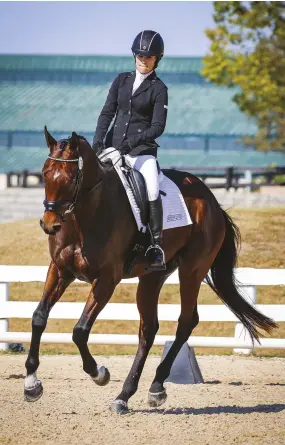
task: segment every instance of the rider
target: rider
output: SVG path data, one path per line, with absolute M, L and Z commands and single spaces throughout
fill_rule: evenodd
M 158 144 L 154 140 L 164 132 L 166 123 L 168 103 L 168 93 L 166 85 L 157 77 L 155 70 L 164 54 L 164 42 L 159 33 L 149 30 L 144 30 L 136 36 L 131 48 L 135 59 L 136 71 L 119 74 L 111 86 L 104 106 L 98 119 L 97 126 L 92 148 L 99 154 L 104 148 L 113 147 L 117 148 L 121 154 L 126 155 L 127 163 L 141 172 L 145 179 L 149 201 L 151 244 L 146 252 L 150 263 L 147 269 L 152 270 L 165 270 L 165 264 L 164 253 L 161 246 L 162 240 L 162 228 L 163 224 L 162 203 L 159 188 L 158 173 L 156 160 Z M 108 128 L 115 116 L 114 123 L 108 132 Z

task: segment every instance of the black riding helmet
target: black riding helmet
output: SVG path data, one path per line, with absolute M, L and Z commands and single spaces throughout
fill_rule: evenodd
M 134 57 L 138 55 L 145 56 L 156 56 L 157 60 L 155 66 L 156 67 L 164 54 L 164 43 L 162 38 L 160 34 L 154 31 L 150 30 L 144 30 L 137 35 L 132 45 L 131 49 L 133 53 Z

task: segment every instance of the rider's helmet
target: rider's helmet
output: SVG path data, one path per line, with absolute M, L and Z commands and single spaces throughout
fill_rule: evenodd
M 131 49 L 135 58 L 136 55 L 147 56 L 156 56 L 157 58 L 155 68 L 157 67 L 158 63 L 164 55 L 164 43 L 162 38 L 160 34 L 154 31 L 150 30 L 144 30 L 138 34 L 135 38 L 133 43 Z

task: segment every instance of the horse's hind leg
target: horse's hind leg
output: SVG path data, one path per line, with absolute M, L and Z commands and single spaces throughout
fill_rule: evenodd
M 29 353 L 25 364 L 27 372 L 24 385 L 24 396 L 26 401 L 36 401 L 41 397 L 43 390 L 41 383 L 35 375 L 39 365 L 39 352 L 41 336 L 46 326 L 49 313 L 54 304 L 58 301 L 68 286 L 74 279 L 71 275 L 64 276 L 59 274 L 59 272 L 55 264 L 51 261 L 49 268 L 42 298 L 38 306 L 33 315 L 32 322 L 32 335 Z
M 129 399 L 137 390 L 138 384 L 147 356 L 152 345 L 159 327 L 157 315 L 157 304 L 160 291 L 163 284 L 167 277 L 168 276 L 159 272 L 154 272 L 154 273 L 142 276 L 139 280 L 139 284 L 137 290 L 137 304 L 140 315 L 139 340 L 139 343 L 134 362 L 128 375 L 125 381 L 121 392 L 115 400 L 111 404 L 110 409 L 118 414 L 123 414 L 128 412 L 128 408 L 127 404 Z
M 198 270 L 193 271 L 189 273 L 189 265 L 182 259 L 179 266 L 180 291 L 181 299 L 181 313 L 178 321 L 178 325 L 176 333 L 176 338 L 164 359 L 160 364 L 157 369 L 155 378 L 149 390 L 149 402 L 150 406 L 159 406 L 164 403 L 167 397 L 163 383 L 170 373 L 171 367 L 175 359 L 183 344 L 187 341 L 193 330 L 197 326 L 199 319 L 197 309 L 197 300 L 201 282 L 204 278 Z

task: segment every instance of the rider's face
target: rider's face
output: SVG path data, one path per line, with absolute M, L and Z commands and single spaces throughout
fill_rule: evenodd
M 147 73 L 153 70 L 156 60 L 156 56 L 145 56 L 137 55 L 136 58 L 136 67 L 139 72 L 143 74 L 146 73 Z

